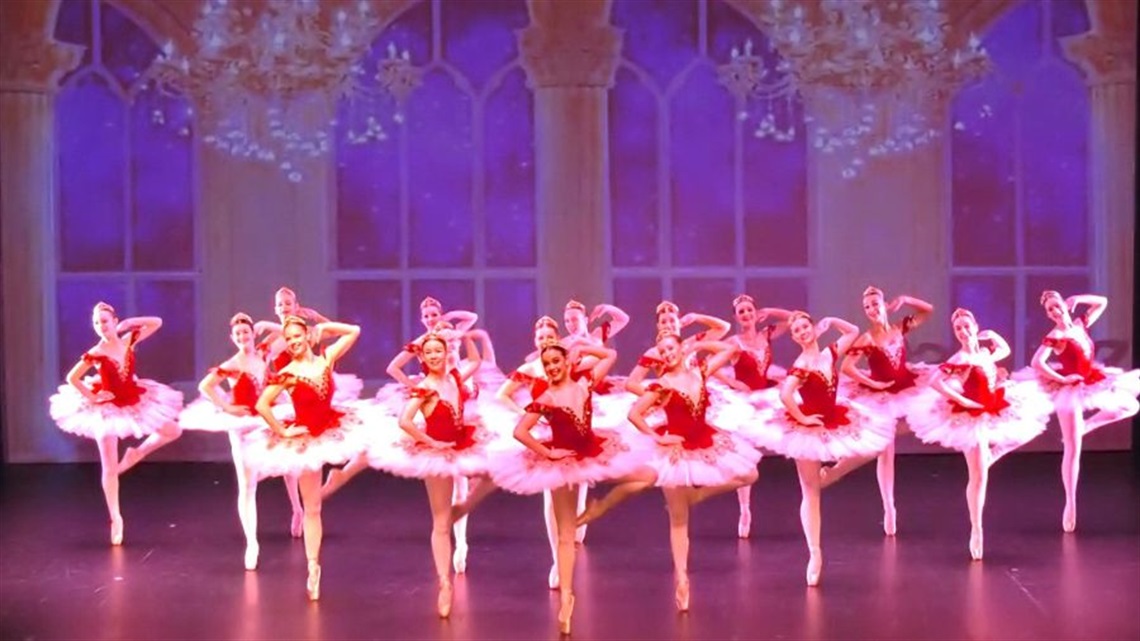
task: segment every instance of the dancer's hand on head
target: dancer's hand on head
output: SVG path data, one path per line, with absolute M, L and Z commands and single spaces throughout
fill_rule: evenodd
M 573 456 L 574 456 L 575 452 L 569 449 L 557 448 L 550 448 L 546 457 L 550 460 L 559 460 Z
M 903 307 L 903 296 L 898 296 L 891 300 L 885 307 L 888 312 L 892 313 L 896 312 Z
M 696 322 L 696 314 L 692 313 L 687 313 L 680 317 L 679 321 L 680 327 L 684 328 Z
M 589 322 L 592 322 L 596 320 L 604 314 L 606 310 L 606 304 L 599 304 L 593 309 L 588 317 Z

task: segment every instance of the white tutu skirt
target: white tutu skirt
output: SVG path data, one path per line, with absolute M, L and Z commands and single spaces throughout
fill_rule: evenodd
M 879 391 L 864 386 L 849 377 L 842 377 L 840 381 L 839 396 L 863 407 L 874 414 L 889 416 L 897 419 L 905 417 L 912 406 L 917 402 L 921 402 L 922 391 L 927 388 L 930 378 L 937 367 L 924 363 L 912 363 L 907 366 L 916 376 L 915 385 L 899 392 Z
M 712 437 L 713 445 L 699 449 L 687 449 L 682 445 L 661 445 L 651 440 L 654 450 L 648 466 L 657 473 L 657 487 L 698 487 L 722 485 L 754 472 L 762 456 L 759 451 L 739 435 L 722 430 L 716 430 Z
M 885 450 L 894 440 L 896 419 L 890 415 L 876 413 L 857 403 L 841 398 L 836 405 L 845 407 L 848 424 L 832 428 L 802 425 L 790 416 L 779 398 L 779 388 L 765 390 L 766 398 L 764 406 L 757 410 L 757 423 L 741 431 L 741 435 L 757 446 L 765 448 L 791 459 L 831 462 L 853 457 L 873 456 Z
M 1105 378 L 1092 383 L 1061 384 L 1041 377 L 1038 372 L 1031 367 L 1026 367 L 1014 373 L 1011 378 L 1019 381 L 1036 380 L 1057 406 L 1072 406 L 1076 403 L 1085 410 L 1104 410 L 1111 411 L 1134 410 L 1140 391 L 1140 369 L 1126 370 L 1113 367 L 1101 367 L 1100 371 Z
M 1006 449 L 1016 448 L 1030 441 L 1045 431 L 1048 420 L 1054 408 L 1052 400 L 1035 380 L 1003 383 L 1008 407 L 995 414 L 985 412 L 975 415 L 964 411 L 954 412 L 954 404 L 930 387 L 924 389 L 919 400 L 914 403 L 906 417 L 908 423 L 915 435 L 924 442 L 960 451 L 967 451 L 978 447 L 980 442 Z
M 352 374 L 344 374 L 333 372 L 334 390 L 333 403 L 339 405 L 350 403 L 359 399 L 364 386 L 363 380 L 357 376 Z
M 266 425 L 243 436 L 242 442 L 243 462 L 260 478 L 295 475 L 309 471 L 319 471 L 326 465 L 340 465 L 348 462 L 365 452 L 367 446 L 366 431 L 355 409 L 341 406 L 334 409 L 344 412 L 337 427 L 326 430 L 320 436 L 280 437 Z M 293 415 L 290 407 L 282 412 L 283 420 L 288 421 Z
M 179 416 L 178 421 L 181 428 L 187 430 L 209 432 L 232 432 L 244 433 L 267 426 L 265 421 L 255 412 L 248 416 L 235 416 L 224 411 L 207 398 L 201 396 L 184 408 Z M 293 411 L 291 405 L 287 403 L 278 403 L 272 408 L 275 416 L 280 420 L 287 420 L 293 418 Z
M 530 495 L 567 486 L 590 485 L 615 480 L 645 469 L 653 455 L 654 442 L 644 435 L 604 428 L 595 427 L 593 433 L 604 440 L 597 456 L 578 458 L 573 456 L 553 461 L 543 457 L 516 441 L 492 452 L 491 461 L 491 478 L 496 485 L 512 493 Z
M 497 447 L 502 448 L 500 435 L 477 424 L 472 437 L 474 443 L 462 449 L 448 448 L 438 449 L 419 443 L 400 428 L 395 419 L 389 419 L 390 423 L 385 425 L 369 421 L 366 455 L 371 467 L 402 477 L 422 479 L 430 477 L 465 477 L 489 474 L 491 452 Z
M 121 438 L 142 438 L 161 430 L 163 426 L 176 422 L 183 405 L 183 393 L 168 386 L 149 379 L 137 379 L 137 383 L 142 389 L 138 402 L 128 406 L 117 406 L 110 402 L 92 403 L 70 384 L 61 385 L 49 401 L 49 413 L 61 430 L 79 436 L 98 440 L 106 436 Z M 85 383 L 90 385 L 99 379 L 90 376 Z

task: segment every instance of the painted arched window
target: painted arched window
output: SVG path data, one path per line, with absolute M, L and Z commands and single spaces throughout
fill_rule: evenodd
M 529 24 L 525 0 L 446 2 L 424 0 L 400 16 L 377 37 L 365 63 L 371 70 L 392 44 L 423 71 L 422 84 L 409 95 L 401 117 L 382 123 L 388 139 L 349 145 L 344 128 L 338 133 L 335 256 L 338 314 L 368 327 L 345 368 L 372 379 L 383 377 L 386 364 L 407 341 L 421 333 L 419 302 L 427 295 L 440 300 L 446 309 L 469 309 L 481 314 L 481 324 L 494 338 L 498 361 L 517 364 L 527 352 L 536 306 L 536 272 L 533 102 L 518 58 L 515 31 Z
M 164 326 L 139 353 L 139 368 L 146 376 L 169 383 L 197 380 L 195 361 L 199 266 L 193 188 L 194 158 L 188 106 L 179 99 L 143 87 L 142 76 L 159 51 L 153 39 L 125 14 L 105 1 L 63 0 L 59 6 L 55 39 L 87 47 L 81 66 L 64 79 L 56 103 L 56 134 L 59 184 L 55 263 L 59 370 L 63 375 L 96 339 L 91 328 L 91 307 L 100 299 L 115 306 L 120 316 L 155 315 L 163 317 Z M 170 117 L 185 117 L 185 122 L 169 122 Z
M 952 293 L 954 305 L 972 308 L 981 323 L 1004 335 L 1014 350 L 1015 365 L 1027 364 L 1049 325 L 1038 303 L 1040 292 L 1047 288 L 1073 294 L 1089 290 L 1091 262 L 1087 180 L 1089 103 L 1086 85 L 1077 67 L 1064 58 L 1060 38 L 1088 31 L 1089 23 L 1083 0 L 1028 0 L 1015 6 L 992 25 L 982 40 L 994 64 L 993 72 L 980 82 L 962 91 L 953 101 L 952 176 Z
M 609 99 L 609 159 L 611 175 L 611 277 L 615 302 L 634 317 L 630 327 L 620 338 L 624 365 L 631 365 L 638 349 L 654 341 L 654 305 L 664 297 L 673 300 L 683 309 L 731 318 L 731 301 L 737 293 L 748 292 L 760 303 L 800 308 L 806 304 L 808 265 L 806 182 L 806 145 L 802 136 L 789 143 L 755 137 L 753 126 L 737 117 L 743 108 L 718 80 L 717 67 L 729 62 L 731 50 L 751 40 L 760 52 L 768 49 L 767 39 L 752 23 L 722 0 L 615 0 L 612 22 L 624 31 L 622 58 Z

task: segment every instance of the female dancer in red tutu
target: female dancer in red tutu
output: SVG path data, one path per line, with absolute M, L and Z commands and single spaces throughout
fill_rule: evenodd
M 876 413 L 896 418 L 896 434 L 899 420 L 905 417 L 909 403 L 913 403 L 933 368 L 925 364 L 911 364 L 907 362 L 907 334 L 927 320 L 934 308 L 930 303 L 911 296 L 899 296 L 887 303 L 882 291 L 872 285 L 863 292 L 862 307 L 871 325 L 856 341 L 844 363 L 843 373 L 848 376 L 841 384 L 841 395 L 866 407 Z M 895 446 L 893 441 L 877 458 L 877 476 L 883 508 L 883 527 L 886 535 L 893 536 L 897 533 L 897 513 L 894 500 L 894 470 Z M 842 460 L 834 466 L 821 468 L 824 489 L 851 471 L 870 461 L 871 457 L 851 457 Z M 889 314 L 905 307 L 913 311 L 896 323 L 891 322 Z M 865 372 L 856 366 L 861 357 L 865 357 L 869 369 Z
M 731 361 L 732 377 L 725 376 L 725 369 L 715 372 L 715 377 L 729 385 L 733 389 L 746 395 L 776 386 L 783 377 L 783 369 L 772 365 L 771 341 L 787 331 L 786 321 L 791 312 L 780 308 L 756 308 L 754 299 L 749 294 L 740 294 L 732 302 L 735 317 L 739 327 L 738 333 L 728 338 L 726 342 L 736 345 L 739 350 Z M 752 520 L 750 507 L 752 484 L 741 487 L 737 491 L 740 513 L 738 524 L 738 538 L 747 538 L 750 534 Z M 760 325 L 769 319 L 776 321 L 760 329 Z
M 315 350 L 319 352 L 321 343 L 325 338 L 316 330 L 318 326 L 332 322 L 315 310 L 301 306 L 294 291 L 287 287 L 280 287 L 274 295 L 274 308 L 279 322 L 258 321 L 254 326 L 257 337 L 269 333 L 262 341 L 259 347 L 267 352 L 272 368 L 275 371 L 287 365 L 291 360 L 286 348 L 285 342 L 281 335 L 282 326 L 286 317 L 292 316 L 306 320 L 310 331 L 310 340 Z M 363 388 L 363 381 L 357 376 L 350 374 L 333 373 L 336 379 L 336 402 L 345 403 L 357 400 Z
M 404 373 L 403 368 L 417 358 L 422 341 L 430 334 L 434 332 L 438 323 L 442 321 L 451 322 L 457 335 L 465 335 L 478 322 L 478 315 L 472 312 L 461 310 L 453 310 L 446 313 L 442 313 L 442 304 L 437 300 L 429 296 L 424 298 L 420 303 L 421 323 L 424 328 L 424 332 L 407 344 L 404 349 L 393 358 L 386 369 L 386 373 L 405 389 L 414 388 L 417 382 Z M 382 400 L 381 393 L 378 392 L 377 399 Z
M 390 434 L 386 429 L 373 430 L 367 457 L 373 467 L 399 476 L 422 479 L 426 485 L 433 524 L 431 544 L 439 585 L 437 605 L 440 618 L 448 618 L 451 608 L 452 519 L 453 487 L 457 479 L 486 476 L 489 471 L 487 446 L 495 436 L 480 424 L 465 419 L 464 406 L 467 401 L 467 392 L 464 383 L 479 370 L 480 359 L 472 338 L 465 337 L 469 358 L 460 370 L 449 364 L 449 349 L 445 337 L 429 333 L 420 343 L 420 352 L 426 371 L 424 378 L 412 389 L 398 421 L 399 431 Z M 422 415 L 426 428 L 420 429 L 414 422 L 417 415 Z
M 952 327 L 962 347 L 933 373 L 924 398 L 910 405 L 907 420 L 917 437 L 926 443 L 934 443 L 963 452 L 968 467 L 969 477 L 966 494 L 971 524 L 969 550 L 974 561 L 983 558 L 983 514 L 990 466 L 1007 453 L 1031 440 L 1044 431 L 1053 405 L 1036 381 L 999 381 L 997 363 L 1010 355 L 1009 346 L 1001 336 L 989 330 L 979 332 L 975 317 L 970 311 L 959 308 L 951 316 Z
M 226 433 L 229 438 L 238 487 L 237 511 L 246 541 L 244 561 L 246 570 L 256 570 L 259 554 L 256 495 L 259 478 L 249 470 L 244 461 L 243 448 L 243 436 L 265 425 L 256 408 L 256 403 L 265 386 L 269 369 L 264 352 L 256 348 L 252 319 L 244 313 L 237 313 L 230 319 L 230 338 L 238 351 L 227 360 L 207 373 L 198 386 L 201 396 L 182 411 L 179 422 L 183 429 Z M 298 513 L 297 528 L 300 529 L 302 516 L 299 498 L 296 507 Z M 228 393 L 222 389 L 223 382 L 228 386 Z
M 718 341 L 697 341 L 686 344 L 674 333 L 662 332 L 655 348 L 661 359 L 651 365 L 661 372 L 660 378 L 638 399 L 629 412 L 628 419 L 638 430 L 656 440 L 655 453 L 649 464 L 657 474 L 657 485 L 663 488 L 670 520 L 670 539 L 675 569 L 676 605 L 683 612 L 689 609 L 688 551 L 689 547 L 689 518 L 691 507 L 708 498 L 755 482 L 761 453 L 738 436 L 710 425 L 706 414 L 709 410 L 708 371 L 715 371 L 726 365 L 736 354 L 738 347 Z M 655 407 L 664 410 L 666 422 L 656 429 L 650 427 L 645 418 Z M 699 350 L 711 353 L 706 363 L 698 366 L 693 357 Z M 589 522 L 589 511 L 582 522 Z
M 361 332 L 358 326 L 339 323 L 322 323 L 316 327 L 322 336 L 337 336 L 336 340 L 319 355 L 313 352 L 307 322 L 297 317 L 286 317 L 283 328 L 283 335 L 292 361 L 271 377 L 255 408 L 270 427 L 252 433 L 245 440 L 245 461 L 251 472 L 260 478 L 287 475 L 298 477 L 304 512 L 303 531 L 308 569 L 306 588 L 309 600 L 319 600 L 321 571 L 319 557 L 323 531 L 321 516 L 321 474 L 325 465 L 341 465 L 363 452 L 366 446 L 359 419 L 353 410 L 334 406 L 335 384 L 332 368 L 355 342 Z M 279 420 L 273 408 L 276 398 L 287 391 L 295 417 L 286 421 Z
M 682 330 L 694 324 L 703 325 L 706 329 L 683 340 L 687 350 L 691 352 L 690 346 L 695 342 L 720 340 L 730 332 L 732 326 L 726 321 L 709 315 L 690 313 L 680 316 L 678 307 L 670 301 L 662 301 L 656 308 L 656 323 L 658 334 L 669 333 L 679 336 Z M 656 347 L 652 347 L 643 354 L 644 360 L 640 360 L 625 381 L 625 389 L 636 396 L 642 396 L 645 390 L 641 383 L 652 367 L 646 364 L 660 361 L 660 356 Z
M 596 518 L 633 494 L 652 486 L 656 477 L 645 464 L 650 454 L 651 443 L 635 434 L 593 424 L 591 388 L 604 378 L 616 359 L 616 351 L 596 346 L 580 346 L 581 356 L 597 359 L 588 377 L 573 379 L 570 373 L 577 368 L 569 349 L 554 343 L 541 349 L 540 356 L 547 380 L 537 382 L 534 401 L 529 403 L 514 432 L 515 437 L 526 449 L 497 456 L 491 472 L 494 483 L 511 492 L 525 495 L 550 490 L 557 531 L 557 554 L 561 605 L 558 616 L 560 632 L 569 635 L 574 604 L 573 575 L 575 559 L 575 533 L 578 527 L 577 490 L 579 486 L 602 482 L 616 483 L 615 487 L 602 500 L 590 505 L 582 520 Z M 540 440 L 531 433 L 542 418 L 550 424 L 550 438 Z
M 545 389 L 549 382 L 542 362 L 538 355 L 548 346 L 558 344 L 560 339 L 556 320 L 548 316 L 544 316 L 535 321 L 533 342 L 536 349 L 533 359 L 525 362 L 510 375 L 497 392 L 496 399 L 513 413 L 515 419 L 526 414 L 525 407 L 535 400 L 535 389 Z M 548 585 L 552 590 L 559 589 L 560 574 L 558 563 L 558 531 L 551 490 L 543 490 L 544 503 L 543 514 L 552 556 L 552 565 L 548 575 Z M 589 486 L 584 483 L 578 486 L 578 512 L 585 510 Z M 495 423 L 510 419 L 490 410 L 484 417 Z M 576 543 L 584 543 L 586 526 L 577 528 Z M 597 358 L 588 356 L 584 358 L 597 363 Z M 583 370 L 592 376 L 593 368 Z M 571 378 L 578 378 L 571 372 Z
M 181 432 L 175 421 L 182 407 L 183 393 L 152 380 L 135 378 L 135 347 L 161 327 L 163 321 L 157 317 L 138 317 L 119 320 L 113 307 L 101 301 L 93 307 L 92 318 L 93 328 L 101 340 L 83 355 L 68 373 L 66 382 L 50 400 L 50 414 L 61 430 L 96 441 L 100 453 L 102 486 L 110 520 L 110 538 L 112 546 L 122 544 L 124 524 L 119 503 L 119 477 L 151 453 L 178 438 Z M 143 438 L 142 443 L 136 447 L 128 447 L 120 462 L 118 448 L 120 438 Z M 97 378 L 84 380 L 84 376 L 93 366 L 97 371 Z
M 780 403 L 758 411 L 755 423 L 742 430 L 745 436 L 752 436 L 754 442 L 795 460 L 801 488 L 800 518 L 810 556 L 806 571 L 806 581 L 809 586 L 818 586 L 822 571 L 821 528 L 821 462 L 878 454 L 887 447 L 894 435 L 893 419 L 877 415 L 858 405 L 837 399 L 841 362 L 859 335 L 857 327 L 838 318 L 823 318 L 817 325 L 805 312 L 795 311 L 788 318 L 790 334 L 801 350 L 778 393 Z M 842 334 L 836 342 L 821 350 L 818 340 L 831 327 Z
M 1140 370 L 1125 371 L 1119 368 L 1107 367 L 1095 361 L 1095 345 L 1089 334 L 1089 328 L 1098 320 L 1108 303 L 1105 297 L 1085 294 L 1064 298 L 1056 291 L 1048 290 L 1041 295 L 1041 303 L 1054 326 L 1035 353 L 1032 368 L 1053 400 L 1061 429 L 1064 448 L 1061 470 L 1066 499 L 1062 519 L 1063 530 L 1068 533 L 1075 530 L 1077 518 L 1077 490 L 1083 436 L 1102 426 L 1132 417 L 1140 408 L 1136 398 L 1140 391 Z M 1082 314 L 1075 314 L 1081 305 L 1086 308 Z M 1096 412 L 1086 419 L 1086 412 Z

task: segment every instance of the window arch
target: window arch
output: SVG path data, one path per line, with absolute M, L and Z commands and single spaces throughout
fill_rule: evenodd
M 189 106 L 183 99 L 148 88 L 143 75 L 160 50 L 156 44 L 137 24 L 107 1 L 62 0 L 55 28 L 55 39 L 87 47 L 82 64 L 62 81 L 55 112 L 59 179 L 55 263 L 58 364 L 62 376 L 94 339 L 89 323 L 92 304 L 102 299 L 115 306 L 121 317 L 141 314 L 162 316 L 165 326 L 139 355 L 140 366 L 149 376 L 171 383 L 197 380 L 196 353 L 199 270 L 193 181 L 195 163 Z
M 954 305 L 972 308 L 982 324 L 997 329 L 1014 347 L 1015 366 L 1026 364 L 1050 325 L 1038 305 L 1039 294 L 1045 287 L 1071 293 L 1089 290 L 1092 264 L 1087 182 L 1089 105 L 1086 85 L 1077 67 L 1064 59 L 1059 38 L 1088 31 L 1089 23 L 1083 0 L 1022 1 L 994 23 L 983 39 L 995 67 L 982 81 L 960 92 L 953 101 L 952 176 L 951 292 Z
M 449 309 L 472 309 L 481 314 L 483 327 L 494 337 L 498 361 L 508 364 L 522 359 L 529 346 L 531 324 L 536 314 L 536 265 L 533 124 L 532 97 L 518 59 L 515 31 L 529 24 L 525 0 L 497 0 L 474 3 L 446 3 L 434 0 L 421 2 L 404 13 L 376 39 L 366 60 L 371 70 L 391 45 L 409 52 L 411 61 L 423 70 L 422 84 L 409 95 L 402 117 L 383 123 L 388 139 L 349 145 L 343 123 L 337 137 L 337 199 L 334 274 L 339 315 L 369 327 L 345 367 L 373 380 L 384 376 L 384 367 L 405 342 L 420 332 L 418 301 L 431 294 Z
M 761 303 L 795 307 L 806 305 L 808 268 L 806 144 L 802 135 L 789 144 L 755 137 L 751 126 L 737 117 L 744 107 L 717 80 L 717 66 L 730 60 L 730 51 L 751 39 L 760 51 L 768 51 L 767 39 L 751 22 L 722 0 L 666 1 L 616 0 L 612 22 L 624 31 L 622 57 L 609 100 L 609 153 L 611 173 L 611 233 L 610 274 L 615 302 L 636 318 L 622 337 L 637 347 L 654 341 L 653 309 L 661 298 L 673 299 L 682 308 L 729 316 L 733 296 L 747 290 Z M 800 114 L 798 100 L 792 111 Z

